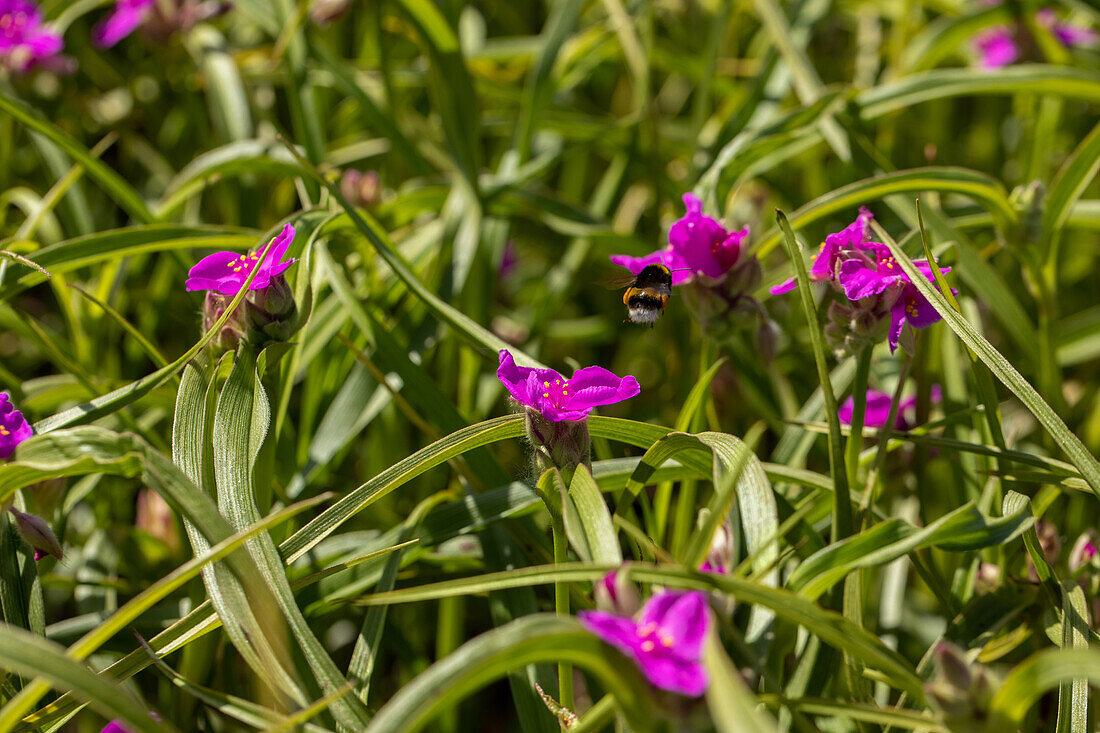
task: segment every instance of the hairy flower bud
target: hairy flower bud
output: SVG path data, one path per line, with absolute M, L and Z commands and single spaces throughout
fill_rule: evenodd
M 381 198 L 381 186 L 378 171 L 370 170 L 364 172 L 353 169 L 346 169 L 343 174 L 340 181 L 340 192 L 352 206 L 369 209 L 377 205 Z
M 225 351 L 234 350 L 244 335 L 244 318 L 240 306 L 212 338 L 211 346 L 216 353 L 221 353 Z M 223 295 L 214 291 L 208 291 L 204 300 L 202 329 L 204 333 L 210 330 L 223 315 L 232 297 Z
M 627 580 L 624 574 L 618 571 L 612 571 L 595 583 L 593 596 L 598 609 L 624 616 L 633 616 L 640 607 L 640 600 L 634 585 Z
M 1068 565 L 1071 573 L 1075 573 L 1081 568 L 1087 565 L 1095 567 L 1100 564 L 1100 558 L 1097 553 L 1100 549 L 1100 536 L 1095 529 L 1089 527 L 1077 540 L 1074 544 L 1067 559 Z
M 550 468 L 558 468 L 562 473 L 563 478 L 568 484 L 576 467 L 582 464 L 591 468 L 590 437 L 586 420 L 549 420 L 537 409 L 525 407 L 526 435 L 534 450 L 534 464 L 536 475 L 540 475 Z
M 350 6 L 350 0 L 314 0 L 309 7 L 309 16 L 312 22 L 317 25 L 323 26 L 328 24 L 344 15 L 348 10 Z
M 735 549 L 735 540 L 731 525 L 728 519 L 722 522 L 716 530 L 706 557 L 699 569 L 705 572 L 728 574 L 732 571 Z
M 285 342 L 298 330 L 297 307 L 293 293 L 284 276 L 280 274 L 272 278 L 270 285 L 260 290 L 250 290 L 242 307 L 245 315 L 246 337 L 250 342 L 261 345 L 271 342 Z
M 929 699 L 938 710 L 950 730 L 964 732 L 985 730 L 993 693 L 999 685 L 996 676 L 985 666 L 969 660 L 963 651 L 949 642 L 940 642 L 934 653 L 936 672 L 931 681 L 924 686 Z
M 42 518 L 22 512 L 10 506 L 7 510 L 12 513 L 15 520 L 18 533 L 23 540 L 34 548 L 35 552 L 34 559 L 39 560 L 46 555 L 52 555 L 58 559 L 62 559 L 63 550 L 56 536 L 46 522 Z

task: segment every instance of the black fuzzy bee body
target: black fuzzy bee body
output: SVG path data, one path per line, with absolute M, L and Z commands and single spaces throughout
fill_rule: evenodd
M 629 320 L 636 323 L 648 323 L 652 325 L 657 321 L 667 304 L 671 295 L 672 279 L 669 268 L 661 264 L 651 264 L 642 269 L 624 293 L 623 302 L 628 308 Z

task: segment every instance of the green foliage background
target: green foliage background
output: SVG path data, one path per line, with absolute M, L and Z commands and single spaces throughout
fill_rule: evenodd
M 1100 216 L 1100 57 L 1096 48 L 1066 50 L 1032 20 L 1035 2 L 760 0 L 377 1 L 357 3 L 330 25 L 314 24 L 307 0 L 238 0 L 229 14 L 158 43 L 137 35 L 104 52 L 87 41 L 102 2 L 43 2 L 77 64 L 74 74 L 7 78 L 0 93 L 0 383 L 40 433 L 0 469 L 0 497 L 46 518 L 66 547 L 64 560 L 33 563 L 6 518 L 0 540 L 0 730 L 94 730 L 116 715 L 137 729 L 162 729 L 143 711 L 154 707 L 177 730 L 557 730 L 533 683 L 559 700 L 555 665 L 575 664 L 580 729 L 806 730 L 1091 730 L 1096 716 L 1085 681 L 1100 674 L 1091 624 L 1098 579 L 1067 567 L 1070 545 L 1097 522 L 1100 487 L 1100 304 L 1097 300 Z M 830 409 L 861 380 L 854 360 L 825 354 L 811 307 L 825 311 L 821 289 L 769 296 L 801 251 L 849 222 L 866 204 L 899 258 L 934 256 L 952 270 L 939 290 L 917 279 L 946 321 L 919 333 L 913 355 L 879 346 L 869 358 L 869 386 L 918 398 L 916 430 L 847 440 Z M 775 321 L 775 359 L 765 359 L 754 319 L 697 324 L 678 292 L 654 329 L 625 324 L 620 292 L 603 288 L 610 253 L 644 254 L 662 246 L 689 190 L 732 226 L 747 225 L 766 276 L 754 293 Z M 655 697 L 626 660 L 554 610 L 592 608 L 592 583 L 623 557 L 637 583 L 715 590 L 737 601 L 706 653 L 712 693 L 692 708 Z M 555 567 L 547 513 L 535 489 L 559 496 L 554 475 L 533 475 L 522 431 L 494 374 L 497 350 L 509 343 L 518 357 L 569 372 L 592 363 L 638 377 L 643 393 L 592 418 L 594 473 L 578 472 L 566 490 L 577 510 L 566 564 Z M 289 346 L 213 359 L 200 341 L 200 296 L 183 290 L 187 269 L 210 250 L 256 248 L 290 220 L 297 228 L 290 279 L 307 322 Z M 948 722 L 924 692 L 941 638 L 993 668 L 997 683 L 978 720 Z M 1022 63 L 991 72 L 975 68 L 970 37 L 1005 22 L 1032 36 Z M 728 578 L 696 574 L 718 519 L 733 519 L 739 566 Z M 348 167 L 379 172 L 382 200 L 356 213 L 333 184 Z M 1086 2 L 1063 0 L 1057 10 L 1078 24 L 1100 26 L 1100 12 Z M 159 525 L 138 517 L 152 490 L 167 501 L 171 517 Z M 1042 554 L 1036 516 L 1061 540 L 1062 552 Z M 823 398 L 821 366 L 833 384 Z

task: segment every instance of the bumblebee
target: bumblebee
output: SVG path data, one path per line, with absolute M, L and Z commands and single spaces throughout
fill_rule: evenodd
M 630 322 L 654 324 L 658 319 L 665 308 L 671 295 L 672 281 L 671 269 L 662 264 L 650 264 L 640 271 L 624 293 L 623 302 L 628 308 L 628 314 Z

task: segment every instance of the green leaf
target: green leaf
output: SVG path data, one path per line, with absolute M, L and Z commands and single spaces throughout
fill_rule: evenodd
M 769 733 L 776 730 L 776 723 L 765 713 L 757 709 L 758 703 L 721 645 L 716 633 L 711 633 L 705 642 L 703 659 L 709 678 L 706 698 L 711 717 L 719 733 Z
M 256 504 L 252 477 L 253 467 L 269 428 L 270 410 L 267 398 L 256 372 L 256 356 L 246 347 L 240 351 L 218 400 L 213 429 L 213 461 L 219 507 L 232 526 L 241 529 L 255 523 L 260 517 Z M 349 685 L 309 626 L 296 603 L 281 558 L 270 535 L 263 533 L 247 542 L 246 547 L 258 566 L 262 579 L 274 597 L 297 647 L 305 657 L 323 694 L 328 696 Z M 361 728 L 369 720 L 366 709 L 356 696 L 342 696 L 332 702 L 332 711 L 341 725 Z M 278 634 L 278 629 L 269 629 L 268 635 Z
M 597 563 L 614 565 L 622 562 L 622 555 L 610 513 L 596 483 L 587 467 L 581 465 L 574 471 L 568 494 L 575 507 L 584 532 L 592 560 Z
M 825 350 L 821 320 L 816 307 L 807 270 L 793 232 L 785 214 L 777 209 L 777 221 L 783 235 L 783 240 L 788 257 L 793 264 L 797 285 L 806 319 L 822 394 L 824 410 L 829 429 L 828 438 L 830 470 L 834 482 L 833 535 L 834 541 L 850 535 L 852 529 L 852 515 L 850 491 L 844 467 L 843 450 L 836 398 L 832 390 L 831 376 L 825 361 Z
M 456 705 L 471 693 L 508 672 L 530 664 L 558 661 L 565 661 L 587 669 L 616 699 L 631 725 L 638 731 L 649 731 L 659 715 L 654 711 L 651 693 L 634 666 L 619 652 L 589 633 L 574 619 L 545 614 L 535 614 L 517 620 L 472 639 L 400 689 L 378 712 L 366 729 L 366 733 L 410 733 L 424 729 L 439 713 Z
M 936 547 L 954 551 L 964 551 L 1004 544 L 1017 537 L 1035 523 L 1031 512 L 1021 509 L 1003 517 L 992 519 L 983 515 L 971 502 L 919 529 L 899 519 L 888 519 L 858 534 L 830 545 L 803 561 L 787 581 L 786 587 L 814 600 L 854 570 L 882 565 L 918 549 Z
M 107 718 L 120 718 L 133 730 L 148 733 L 179 730 L 169 723 L 156 721 L 148 715 L 148 709 L 126 691 L 119 688 L 109 680 L 98 675 L 82 664 L 66 657 L 62 647 L 30 632 L 8 624 L 0 624 L 0 667 L 31 677 L 42 677 L 57 689 L 71 692 L 78 698 L 86 702 Z
M 231 249 L 244 249 L 254 245 L 260 236 L 260 232 L 236 227 L 208 226 L 188 226 L 157 224 L 147 226 L 105 231 L 64 241 L 36 251 L 31 259 L 38 269 L 10 282 L 5 282 L 0 289 L 0 299 L 7 300 L 26 289 L 47 281 L 49 273 L 64 274 L 80 268 L 139 254 L 192 248 Z
M 873 634 L 832 611 L 821 608 L 812 602 L 790 591 L 772 588 L 734 576 L 698 572 L 681 568 L 657 567 L 627 563 L 622 567 L 634 581 L 682 588 L 726 593 L 743 603 L 764 605 L 778 617 L 802 626 L 828 643 L 884 673 L 889 683 L 923 700 L 922 683 L 909 664 L 895 652 L 889 649 Z M 357 602 L 362 605 L 393 604 L 488 592 L 499 589 L 566 582 L 594 582 L 614 568 L 609 565 L 571 564 L 530 567 L 413 587 L 382 594 L 364 596 Z
M 1014 666 L 994 695 L 989 708 L 990 725 L 1002 730 L 1015 730 L 1021 726 L 1030 708 L 1048 691 L 1063 683 L 1083 679 L 1095 684 L 1100 682 L 1100 652 L 1092 649 L 1046 649 L 1035 654 Z
M 858 94 L 855 100 L 860 109 L 860 117 L 865 120 L 873 120 L 890 113 L 900 111 L 924 102 L 953 97 L 999 94 L 1012 95 L 1027 93 L 1050 95 L 1100 102 L 1100 82 L 1091 70 L 1065 66 L 1050 66 L 1038 64 L 1019 64 L 1005 67 L 992 74 L 981 68 L 943 69 L 914 74 L 872 88 Z
M 78 142 L 52 123 L 40 117 L 38 112 L 29 108 L 9 95 L 6 91 L 0 91 L 0 109 L 30 129 L 48 139 L 74 160 L 83 166 L 88 176 L 97 181 L 107 194 L 139 223 L 147 224 L 153 222 L 153 216 L 140 194 L 119 174 L 92 155 Z
M 1051 184 L 1043 209 L 1042 219 L 1044 240 L 1049 244 L 1057 239 L 1070 217 L 1074 206 L 1081 197 L 1100 169 L 1100 124 L 1097 124 L 1077 146 L 1058 172 Z
M 901 193 L 917 193 L 931 191 L 964 194 L 979 202 L 993 214 L 996 221 L 1006 224 L 1016 221 L 1018 217 L 1001 183 L 987 174 L 960 167 L 937 166 L 896 171 L 857 181 L 824 194 L 797 209 L 790 217 L 790 226 L 800 228 L 838 211 L 853 210 L 869 201 Z M 782 230 L 778 228 L 767 231 L 753 248 L 762 257 L 781 242 Z
M 1063 451 L 1095 493 L 1100 497 L 1100 463 L 1068 428 L 1064 422 L 1012 365 L 959 313 L 951 306 L 940 292 L 928 281 L 896 243 L 886 242 L 889 249 L 920 293 L 935 309 L 952 330 L 986 365 L 1001 382 L 1024 404 Z

